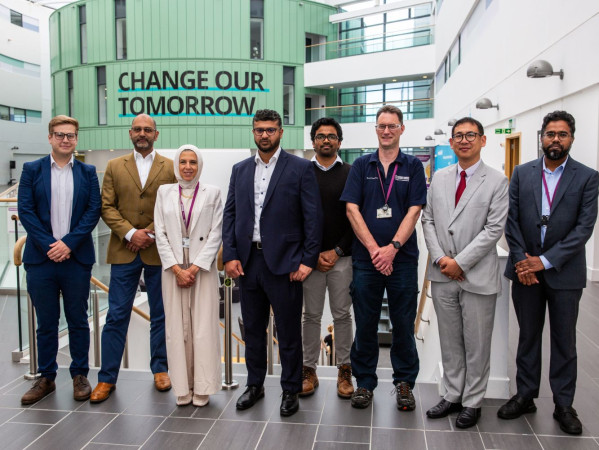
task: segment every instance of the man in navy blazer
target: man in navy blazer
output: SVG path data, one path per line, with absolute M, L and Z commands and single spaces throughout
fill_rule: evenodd
M 585 244 L 592 234 L 598 210 L 599 173 L 568 156 L 574 139 L 575 119 L 565 111 L 555 111 L 545 116 L 541 131 L 544 156 L 539 159 L 516 167 L 512 176 L 509 191 L 509 213 L 505 232 L 510 251 L 505 274 L 512 282 L 512 298 L 520 329 L 517 357 L 517 394 L 498 410 L 498 416 L 503 419 L 515 419 L 523 414 L 537 411 L 533 399 L 538 397 L 541 373 L 541 346 L 546 307 L 548 308 L 551 332 L 550 384 L 555 405 L 554 416 L 563 431 L 572 434 L 581 434 L 582 426 L 572 405 L 574 400 L 577 372 L 576 339 L 576 325 L 582 291 L 586 284 Z
M 317 264 L 322 233 L 322 216 L 317 182 L 310 161 L 285 153 L 279 145 L 283 132 L 280 114 L 271 110 L 258 110 L 253 120 L 253 134 L 258 150 L 255 155 L 233 166 L 223 220 L 223 258 L 227 275 L 233 278 L 240 277 L 241 305 L 245 331 L 246 361 L 248 372 L 247 389 L 237 402 L 237 409 L 248 409 L 263 396 L 267 362 L 266 345 L 266 331 L 271 305 L 275 316 L 282 369 L 281 380 L 283 395 L 280 412 L 284 417 L 294 414 L 299 408 L 298 394 L 302 389 L 302 349 L 301 322 L 303 293 L 301 284 Z
M 27 288 L 36 311 L 37 321 L 38 365 L 41 376 L 21 399 L 22 404 L 33 404 L 54 391 L 57 368 L 56 358 L 58 349 L 58 324 L 60 316 L 60 293 L 63 298 L 63 305 L 69 331 L 69 344 L 71 357 L 70 374 L 73 379 L 74 399 L 80 401 L 87 400 L 92 392 L 87 376 L 89 370 L 88 359 L 90 336 L 87 311 L 91 270 L 96 260 L 91 232 L 99 221 L 101 205 L 99 186 L 95 167 L 76 160 L 73 156 L 77 142 L 79 125 L 76 119 L 65 116 L 56 116 L 50 121 L 48 139 L 52 149 L 51 154 L 35 161 L 24 164 L 18 191 L 18 216 L 27 233 L 27 242 L 24 252 L 23 260 L 27 274 Z

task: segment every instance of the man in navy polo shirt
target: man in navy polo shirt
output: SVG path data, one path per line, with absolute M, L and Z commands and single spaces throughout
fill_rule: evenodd
M 404 129 L 402 111 L 394 106 L 385 104 L 377 113 L 376 131 L 379 142 L 378 152 L 357 158 L 352 167 L 341 200 L 347 202 L 347 214 L 356 236 L 353 246 L 353 280 L 351 289 L 356 326 L 355 338 L 351 351 L 352 370 L 357 382 L 357 388 L 351 399 L 352 407 L 365 408 L 370 405 L 377 382 L 376 370 L 379 352 L 378 343 L 378 326 L 384 293 L 386 289 L 392 329 L 391 361 L 398 408 L 403 411 L 415 410 L 415 402 L 412 392 L 419 369 L 419 362 L 413 331 L 417 305 L 418 279 L 417 271 L 418 253 L 416 234 L 414 229 L 427 196 L 424 170 L 421 162 L 417 158 L 400 152 L 399 141 Z

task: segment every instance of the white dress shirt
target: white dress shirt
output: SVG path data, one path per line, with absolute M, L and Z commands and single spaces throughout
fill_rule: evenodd
M 70 225 L 72 214 L 73 196 L 74 190 L 72 169 L 74 162 L 74 157 L 72 156 L 70 161 L 62 168 L 57 164 L 52 155 L 50 155 L 51 165 L 51 223 L 53 236 L 57 241 L 70 232 Z
M 458 162 L 457 168 L 456 181 L 456 191 L 458 187 L 460 182 L 461 176 L 461 172 L 464 171 L 466 172 L 466 185 L 467 185 L 472 176 L 480 165 L 481 161 L 480 158 L 478 162 L 466 169 L 462 169 Z
M 343 164 L 343 162 L 339 155 L 338 154 L 335 160 L 330 166 L 326 167 L 321 164 L 315 156 L 310 160 L 315 163 L 318 168 L 325 172 L 333 168 L 336 164 L 340 163 Z
M 253 236 L 252 240 L 255 242 L 261 242 L 260 227 L 260 218 L 266 193 L 277 162 L 281 152 L 281 147 L 279 147 L 270 159 L 268 163 L 264 163 L 259 155 L 259 151 L 256 152 L 255 158 L 256 166 L 254 180 L 254 194 L 255 212 Z
M 140 153 L 134 150 L 133 153 L 137 168 L 141 183 L 141 187 L 143 188 L 147 181 L 154 159 L 156 153 L 154 149 L 152 152 L 144 158 Z M 137 230 L 136 228 L 132 228 L 125 236 L 126 241 L 131 241 L 132 236 Z
M 541 187 L 542 191 L 541 193 L 542 203 L 542 215 L 549 216 L 551 211 L 547 195 L 553 200 L 555 193 L 555 191 L 563 174 L 568 158 L 552 172 L 546 166 L 544 157 L 543 159 L 543 171 L 545 175 L 545 178 L 549 192 L 546 193 L 544 184 L 543 182 Z M 552 268 L 553 266 L 543 254 L 539 256 L 546 270 Z M 547 225 L 541 225 L 541 243 L 543 246 L 546 233 Z

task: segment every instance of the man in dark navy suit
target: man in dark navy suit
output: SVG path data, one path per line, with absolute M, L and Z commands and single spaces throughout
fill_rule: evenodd
M 247 388 L 237 402 L 237 409 L 248 409 L 264 396 L 263 385 L 267 368 L 266 336 L 270 307 L 274 310 L 282 369 L 281 382 L 283 393 L 280 411 L 282 416 L 290 416 L 299 409 L 298 393 L 302 391 L 302 346 L 301 327 L 302 305 L 302 283 L 317 264 L 322 233 L 322 217 L 318 187 L 311 161 L 285 153 L 279 145 L 283 132 L 280 114 L 271 110 L 258 110 L 253 120 L 253 134 L 258 150 L 255 156 L 238 163 L 233 167 L 223 219 L 223 258 L 227 275 L 233 278 L 240 277 L 241 307 L 245 330 L 247 377 Z
M 38 365 L 41 376 L 21 399 L 22 404 L 33 404 L 54 391 L 57 368 L 56 358 L 58 349 L 58 324 L 60 316 L 60 294 L 62 294 L 64 310 L 69 330 L 69 344 L 71 357 L 70 374 L 73 379 L 74 399 L 80 401 L 87 400 L 92 392 L 87 377 L 90 336 L 87 311 L 91 270 L 96 259 L 91 232 L 99 221 L 101 206 L 99 186 L 95 167 L 80 162 L 73 157 L 78 137 L 78 120 L 65 116 L 56 116 L 50 121 L 48 139 L 52 149 L 51 154 L 35 161 L 24 164 L 18 192 L 18 212 L 20 220 L 28 233 L 23 260 L 27 274 L 28 291 L 35 308 L 37 320 Z
M 555 405 L 554 416 L 563 431 L 570 434 L 581 434 L 582 425 L 573 406 L 577 376 L 576 325 L 582 291 L 586 284 L 585 244 L 591 235 L 597 218 L 598 204 L 599 173 L 571 158 L 569 154 L 574 139 L 575 119 L 566 111 L 556 111 L 545 115 L 541 131 L 544 156 L 514 169 L 509 189 L 509 210 L 505 233 L 510 251 L 505 274 L 512 282 L 512 298 L 520 330 L 517 357 L 516 395 L 498 410 L 498 416 L 503 419 L 515 419 L 523 414 L 537 411 L 533 399 L 538 397 L 541 373 L 542 337 L 546 309 L 548 309 L 551 331 L 550 384 Z

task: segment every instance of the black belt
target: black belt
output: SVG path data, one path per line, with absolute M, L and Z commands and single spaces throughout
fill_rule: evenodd
M 260 242 L 254 242 L 253 240 L 252 244 L 252 248 L 254 248 L 258 250 L 262 250 L 263 248 L 262 243 Z

